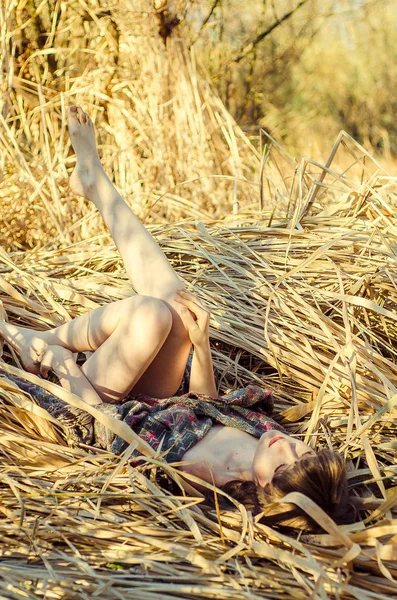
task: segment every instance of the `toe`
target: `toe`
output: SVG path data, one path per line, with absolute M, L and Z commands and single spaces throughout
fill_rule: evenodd
M 78 119 L 77 106 L 72 106 L 69 108 L 68 115 L 68 123 L 69 131 L 73 134 L 76 129 L 76 125 L 77 127 L 79 122 Z
M 68 115 L 69 119 L 75 120 L 77 117 L 77 110 L 78 110 L 77 106 L 73 105 L 72 104 L 69 108 Z
M 85 112 L 84 112 L 79 106 L 77 110 L 78 118 L 79 122 L 82 124 L 86 123 L 87 121 L 87 116 Z

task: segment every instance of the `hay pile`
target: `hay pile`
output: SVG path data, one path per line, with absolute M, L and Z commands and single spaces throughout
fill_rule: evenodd
M 120 458 L 90 447 L 68 448 L 62 428 L 6 377 L 0 377 L 0 536 L 0 596 L 6 598 L 128 598 L 139 600 L 225 598 L 313 599 L 340 598 L 372 599 L 397 597 L 396 430 L 397 377 L 396 362 L 396 254 L 397 250 L 396 181 L 344 133 L 339 137 L 325 166 L 307 159 L 298 164 L 269 138 L 263 140 L 263 154 L 258 154 L 197 71 L 181 40 L 169 40 L 165 49 L 147 2 L 134 2 L 133 8 L 108 9 L 98 0 L 70 2 L 11 4 L 1 14 L 4 37 L 0 131 L 3 178 L 0 184 L 0 297 L 11 322 L 39 329 L 51 327 L 111 300 L 123 298 L 133 293 L 117 253 L 91 205 L 72 196 L 65 183 L 73 162 L 65 129 L 65 107 L 71 102 L 81 102 L 97 122 L 104 165 L 139 216 L 145 220 L 179 273 L 211 308 L 213 352 L 222 390 L 254 381 L 275 391 L 276 413 L 292 434 L 300 433 L 317 448 L 330 445 L 351 459 L 349 478 L 356 495 L 365 499 L 358 523 L 338 528 L 311 503 L 303 505 L 325 530 L 323 536 L 280 532 L 258 523 L 242 506 L 220 513 L 206 507 L 201 496 L 188 494 L 191 477 L 164 463 L 160 456 L 146 456 L 137 470 L 127 463 L 136 440 L 127 434 L 130 447 Z M 35 380 L 20 370 L 17 356 L 5 346 L 1 369 Z M 41 384 L 73 404 L 80 401 L 48 381 Z M 173 491 L 161 484 L 161 476 L 173 482 Z
M 1 13 L 4 43 L 0 74 L 0 172 L 0 233 L 2 244 L 8 247 L 33 247 L 57 236 L 67 243 L 96 235 L 103 227 L 86 202 L 73 196 L 67 186 L 68 171 L 75 162 L 66 130 L 66 108 L 73 103 L 79 104 L 91 115 L 97 128 L 100 153 L 105 167 L 122 194 L 128 198 L 136 214 L 146 223 L 168 221 L 188 217 L 209 218 L 229 214 L 239 206 L 256 203 L 257 172 L 260 164 L 258 153 L 227 111 L 209 83 L 198 75 L 194 55 L 178 37 L 167 39 L 167 48 L 158 32 L 159 24 L 150 1 L 142 0 L 110 9 L 103 0 L 93 0 L 88 4 L 79 0 L 71 0 L 66 3 L 54 2 L 9 4 L 8 11 Z
M 0 380 L 1 400 L 2 498 L 0 586 L 5 597 L 20 598 L 46 597 L 157 598 L 354 598 L 396 598 L 396 432 L 397 372 L 395 364 L 397 223 L 392 208 L 394 179 L 381 176 L 347 192 L 337 207 L 330 203 L 338 186 L 324 179 L 321 192 L 329 202 L 328 208 L 267 226 L 258 214 L 205 225 L 185 223 L 151 228 L 175 267 L 212 309 L 212 336 L 215 362 L 223 377 L 222 388 L 254 380 L 275 390 L 276 410 L 291 433 L 303 433 L 318 448 L 328 445 L 345 453 L 351 460 L 350 483 L 364 502 L 361 520 L 352 526 L 336 527 L 314 506 L 306 507 L 328 533 L 321 535 L 284 534 L 256 522 L 241 505 L 235 511 L 218 513 L 205 507 L 203 499 L 186 494 L 180 472 L 150 456 L 138 470 L 126 464 L 135 440 L 121 459 L 91 448 L 69 449 L 62 440 L 61 430 L 7 379 Z M 131 289 L 114 246 L 91 240 L 64 247 L 1 254 L 1 298 L 11 321 L 44 329 L 107 301 L 130 295 Z M 180 488 L 172 494 L 155 481 L 155 475 L 166 472 Z M 301 198 L 304 206 L 313 190 L 303 176 L 298 187 L 306 192 Z M 6 362 L 18 364 L 6 351 Z

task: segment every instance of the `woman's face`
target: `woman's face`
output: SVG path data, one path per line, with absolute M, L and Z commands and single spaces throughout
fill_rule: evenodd
M 306 444 L 300 440 L 287 435 L 278 431 L 273 430 L 264 433 L 259 440 L 254 456 L 252 468 L 255 483 L 261 487 L 265 487 L 272 479 L 275 473 L 283 469 L 292 465 L 306 455 L 316 456 L 315 452 Z

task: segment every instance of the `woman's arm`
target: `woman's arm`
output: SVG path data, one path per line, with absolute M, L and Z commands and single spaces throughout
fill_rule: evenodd
M 43 377 L 47 377 L 49 370 L 52 370 L 58 377 L 63 388 L 75 394 L 88 404 L 93 405 L 97 405 L 103 402 L 97 393 L 74 360 L 73 353 L 66 348 L 55 345 L 47 347 L 43 355 L 40 366 L 40 372 Z
M 191 370 L 189 392 L 207 395 L 217 400 L 218 396 L 218 392 L 215 382 L 210 344 L 202 346 L 194 346 L 194 349 Z
M 184 290 L 181 290 L 176 293 L 175 300 L 183 305 L 180 312 L 182 320 L 189 333 L 189 336 L 194 348 L 190 379 L 189 391 L 195 393 L 208 395 L 215 399 L 218 398 L 218 394 L 215 382 L 209 338 L 209 321 L 210 317 L 209 313 L 195 296 Z

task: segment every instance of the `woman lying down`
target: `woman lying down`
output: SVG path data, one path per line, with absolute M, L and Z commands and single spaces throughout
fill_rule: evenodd
M 97 150 L 93 122 L 81 108 L 71 106 L 68 113 L 69 132 L 77 160 L 70 182 L 73 191 L 93 202 L 101 214 L 118 248 L 136 295 L 106 305 L 51 330 L 40 332 L 0 322 L 0 334 L 19 354 L 26 371 L 46 376 L 51 369 L 58 377 L 62 386 L 88 403 L 125 421 L 156 449 L 161 443 L 161 451 L 168 462 L 184 461 L 183 470 L 219 487 L 257 513 L 264 511 L 267 521 L 309 529 L 314 525 L 309 516 L 294 505 L 271 503 L 292 491 L 299 491 L 311 498 L 338 523 L 351 521 L 345 465 L 341 456 L 328 450 L 315 451 L 301 440 L 288 435 L 282 427 L 262 412 L 269 404 L 269 394 L 252 385 L 219 399 L 214 378 L 209 339 L 209 315 L 199 300 L 188 292 L 157 243 L 118 193 L 103 169 Z M 181 383 L 192 344 L 193 352 L 188 395 L 181 397 L 174 397 Z M 74 361 L 73 352 L 93 352 L 80 368 Z M 110 442 L 113 450 L 122 451 L 122 441 L 117 438 Z M 127 395 L 139 399 L 123 403 Z M 266 507 L 271 506 L 271 514 L 266 517 Z

